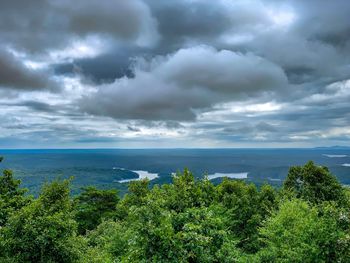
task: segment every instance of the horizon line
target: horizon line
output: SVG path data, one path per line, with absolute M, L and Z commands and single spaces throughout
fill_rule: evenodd
M 68 148 L 54 148 L 56 147 L 50 148 L 0 148 L 0 151 L 21 150 L 224 150 L 247 149 L 313 149 L 332 148 L 336 148 L 340 149 L 345 148 L 350 148 L 350 146 L 316 146 L 312 147 L 157 147 L 153 147 L 137 148 L 139 147 L 132 148 L 128 148 L 120 147 L 122 148 L 112 147 L 108 147 L 86 148 L 74 148 L 76 147 Z

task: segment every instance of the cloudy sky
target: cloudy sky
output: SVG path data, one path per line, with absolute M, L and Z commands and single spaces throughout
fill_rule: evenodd
M 275 1 L 271 0 L 77 0 L 4 0 L 0 5 L 0 148 L 102 148 L 111 147 L 132 148 L 161 147 L 304 147 L 340 145 L 350 145 L 350 0 Z

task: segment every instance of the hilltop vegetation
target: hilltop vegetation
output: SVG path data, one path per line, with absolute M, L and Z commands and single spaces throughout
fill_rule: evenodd
M 147 180 L 130 182 L 128 193 L 121 199 L 115 190 L 99 190 L 93 187 L 83 188 L 81 195 L 70 197 L 70 180 L 56 181 L 44 185 L 38 198 L 28 196 L 25 189 L 20 188 L 20 181 L 15 179 L 11 171 L 5 170 L 0 178 L 0 262 L 102 262 L 239 262 L 349 262 L 350 254 L 350 207 L 349 190 L 341 186 L 328 169 L 309 162 L 304 166 L 291 168 L 282 189 L 275 189 L 269 185 L 265 185 L 258 189 L 255 185 L 236 180 L 225 179 L 218 185 L 213 185 L 208 179 L 196 180 L 189 170 L 175 176 L 172 183 L 150 188 Z

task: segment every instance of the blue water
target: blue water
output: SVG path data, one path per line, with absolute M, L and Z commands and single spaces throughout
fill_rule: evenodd
M 16 177 L 22 179 L 22 185 L 30 189 L 32 193 L 37 193 L 43 182 L 52 180 L 56 178 L 66 178 L 74 176 L 73 185 L 73 192 L 77 192 L 82 186 L 93 185 L 102 188 L 117 188 L 124 193 L 128 185 L 117 182 L 120 180 L 139 177 L 131 170 L 142 170 L 154 173 L 158 173 L 159 177 L 151 182 L 151 184 L 159 184 L 171 182 L 171 173 L 188 168 L 198 177 L 203 177 L 204 173 L 212 174 L 217 172 L 222 173 L 237 173 L 248 172 L 247 181 L 259 184 L 266 182 L 275 185 L 281 185 L 288 172 L 289 167 L 293 165 L 301 165 L 311 160 L 320 165 L 328 166 L 333 174 L 344 184 L 350 184 L 350 167 L 341 166 L 346 163 L 350 164 L 350 149 L 144 149 L 140 150 L 112 149 L 93 149 L 89 150 L 0 150 L 0 155 L 5 157 L 4 162 L 0 164 L 0 169 L 11 168 L 15 173 Z M 346 155 L 346 157 L 331 158 L 324 155 Z M 124 168 L 124 170 L 115 168 Z

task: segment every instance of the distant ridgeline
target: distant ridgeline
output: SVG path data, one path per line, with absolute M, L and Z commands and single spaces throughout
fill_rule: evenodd
M 83 188 L 79 195 L 72 197 L 70 193 L 71 179 L 59 180 L 44 184 L 37 199 L 28 195 L 26 189 L 20 188 L 20 180 L 16 180 L 10 170 L 4 170 L 0 179 L 0 262 L 60 262 L 96 263 L 129 262 L 299 262 L 349 262 L 350 254 L 350 190 L 342 186 L 326 167 L 317 166 L 312 161 L 302 166 L 291 167 L 281 189 L 276 189 L 267 184 L 259 188 L 242 180 L 231 180 L 226 178 L 216 186 L 207 178 L 197 181 L 191 172 L 187 170 L 174 176 L 171 183 L 150 187 L 148 179 L 129 182 L 128 193 L 121 199 L 116 190 L 99 190 L 92 186 Z

